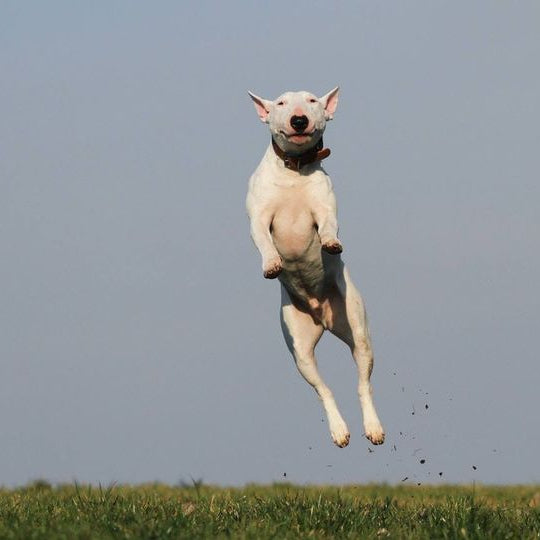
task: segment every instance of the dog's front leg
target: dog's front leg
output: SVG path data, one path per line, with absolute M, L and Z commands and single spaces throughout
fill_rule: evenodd
M 274 245 L 270 230 L 273 215 L 267 211 L 265 212 L 258 212 L 250 213 L 251 236 L 262 257 L 262 262 L 263 274 L 265 278 L 270 279 L 276 278 L 282 272 L 282 260 L 277 250 Z
M 337 210 L 335 197 L 332 190 L 322 199 L 316 200 L 315 205 L 313 209 L 313 213 L 321 243 L 322 249 L 331 254 L 338 254 L 343 251 L 343 247 L 337 236 L 338 234 Z

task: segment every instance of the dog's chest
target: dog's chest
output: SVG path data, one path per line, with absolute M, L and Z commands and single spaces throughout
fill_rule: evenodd
M 305 257 L 316 240 L 318 244 L 318 237 L 314 215 L 314 206 L 316 198 L 313 186 L 309 185 L 280 188 L 276 189 L 276 200 L 280 202 L 276 206 L 272 226 L 272 236 L 277 250 L 285 260 L 295 260 Z

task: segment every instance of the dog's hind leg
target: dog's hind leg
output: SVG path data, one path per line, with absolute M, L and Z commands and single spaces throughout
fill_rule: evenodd
M 350 348 L 358 370 L 359 379 L 358 392 L 362 410 L 365 435 L 373 444 L 383 444 L 385 436 L 384 431 L 376 411 L 372 396 L 373 392 L 370 380 L 373 367 L 373 355 L 364 304 L 360 294 L 353 283 L 346 268 L 342 267 L 342 271 L 336 276 L 337 289 L 331 298 L 332 314 L 332 327 L 329 328 L 332 333 L 344 341 Z
M 281 289 L 282 293 L 281 324 L 286 343 L 294 358 L 297 368 L 306 381 L 314 388 L 322 403 L 326 413 L 332 439 L 337 446 L 344 447 L 349 443 L 350 435 L 348 428 L 339 411 L 331 391 L 322 379 L 318 371 L 314 350 L 324 330 L 322 325 L 315 322 L 311 315 L 297 308 L 292 302 L 288 293 L 282 285 Z

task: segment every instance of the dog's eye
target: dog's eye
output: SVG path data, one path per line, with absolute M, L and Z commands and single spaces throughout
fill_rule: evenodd
M 315 103 L 318 101 L 314 98 L 310 98 L 309 101 L 311 103 Z
M 284 105 L 284 101 L 280 101 L 276 104 L 279 106 L 283 106 Z

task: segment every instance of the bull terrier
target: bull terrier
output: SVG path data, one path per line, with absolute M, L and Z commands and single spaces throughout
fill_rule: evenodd
M 268 279 L 278 278 L 281 284 L 281 325 L 286 342 L 300 373 L 315 390 L 325 410 L 332 439 L 338 447 L 348 446 L 350 432 L 338 408 L 332 393 L 319 374 L 314 349 L 324 331 L 328 330 L 349 346 L 357 366 L 359 378 L 358 392 L 362 410 L 365 435 L 374 444 L 383 444 L 385 435 L 373 402 L 370 378 L 373 366 L 373 356 L 364 304 L 341 258 L 342 245 L 337 235 L 336 201 L 330 178 L 319 162 L 330 154 L 330 150 L 323 147 L 322 137 L 327 121 L 332 119 L 337 107 L 339 87 L 320 98 L 307 91 L 286 92 L 272 102 L 249 93 L 261 122 L 269 124 L 271 142 L 258 167 L 250 178 L 246 204 L 250 220 L 251 236 L 262 257 L 263 276 Z

